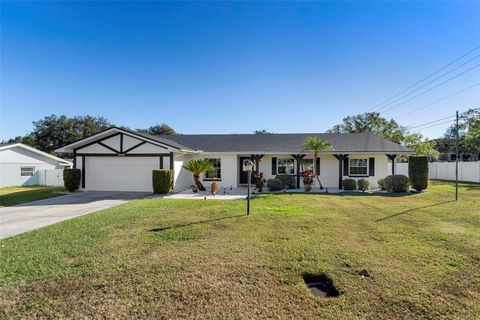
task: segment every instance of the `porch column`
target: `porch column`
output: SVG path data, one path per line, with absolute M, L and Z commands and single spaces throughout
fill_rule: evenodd
M 339 182 L 338 188 L 341 189 L 342 189 L 342 179 L 343 175 L 342 171 L 343 169 L 342 164 L 344 160 L 348 157 L 348 154 L 334 154 L 334 157 L 338 160 L 339 166 L 339 178 L 338 182 Z
M 305 156 L 306 155 L 298 154 L 292 154 L 291 156 L 293 157 L 296 162 L 296 172 L 297 184 L 297 188 L 300 188 L 300 165 L 302 160 Z
M 255 173 L 259 174 L 259 163 L 261 159 L 262 159 L 264 155 L 262 154 L 253 154 L 252 156 L 251 154 L 251 159 L 255 164 Z
M 392 165 L 392 175 L 396 174 L 395 173 L 395 159 L 397 155 L 395 154 L 386 154 L 387 157 L 390 161 L 391 159 Z
M 85 157 L 86 156 L 82 155 L 82 162 L 81 179 L 81 183 L 83 190 L 85 187 L 85 173 L 86 169 L 85 164 Z

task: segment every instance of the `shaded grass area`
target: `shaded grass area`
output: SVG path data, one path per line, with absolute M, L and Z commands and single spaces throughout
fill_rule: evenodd
M 404 197 L 316 195 L 263 195 L 252 200 L 252 216 L 244 216 L 245 202 L 159 199 L 140 200 L 0 241 L 0 317 L 11 318 L 43 317 L 48 318 L 188 318 L 241 319 L 245 318 L 300 319 L 419 319 L 474 319 L 480 312 L 480 188 L 462 183 L 459 202 L 453 202 L 453 184 L 434 182 L 428 192 Z M 324 299 L 313 296 L 304 281 L 305 274 L 326 275 L 339 291 L 339 297 Z
M 0 207 L 11 206 L 16 204 L 34 201 L 48 198 L 56 196 L 55 191 L 60 191 L 65 189 L 61 187 L 35 186 L 27 186 L 23 187 L 10 187 L 0 188 Z

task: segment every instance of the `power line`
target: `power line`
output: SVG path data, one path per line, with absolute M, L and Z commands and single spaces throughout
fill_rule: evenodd
M 462 64 L 437 77 L 421 86 L 398 98 L 385 105 L 378 110 L 378 112 L 382 112 L 381 110 L 386 107 L 387 107 L 396 102 L 404 98 L 425 87 L 439 79 L 440 79 L 456 70 L 457 70 L 472 61 L 480 57 L 480 55 L 478 55 L 468 60 Z
M 480 64 L 478 64 L 454 76 L 449 78 L 450 79 L 445 80 L 434 86 L 424 91 L 423 91 L 416 95 L 412 97 L 411 98 L 397 104 L 387 109 L 382 111 L 381 113 L 384 113 L 395 108 L 408 102 L 432 90 L 466 73 L 480 66 Z
M 404 113 L 397 116 L 392 117 L 394 118 L 399 118 L 410 114 L 421 110 L 437 103 L 447 99 L 454 96 L 462 93 L 469 90 L 470 89 L 479 85 L 480 85 L 480 82 L 477 83 L 472 85 L 461 90 L 444 97 L 441 98 L 430 103 L 417 108 L 409 112 Z
M 371 111 L 373 110 L 394 98 L 402 94 L 415 86 L 420 83 L 434 75 L 445 69 L 451 65 L 455 63 L 471 53 L 480 48 L 480 45 L 479 45 L 469 51 L 458 58 L 452 61 L 434 72 L 419 80 L 410 86 L 380 103 L 372 107 L 370 110 Z
M 416 126 L 409 127 L 406 129 L 411 129 L 424 126 L 427 125 L 440 121 L 454 117 L 456 116 L 451 115 L 453 116 L 449 116 L 435 120 L 421 124 Z
M 416 128 L 415 131 L 423 130 L 426 129 L 437 126 L 449 123 L 456 121 L 452 119 L 444 122 L 439 123 L 429 126 L 420 128 Z

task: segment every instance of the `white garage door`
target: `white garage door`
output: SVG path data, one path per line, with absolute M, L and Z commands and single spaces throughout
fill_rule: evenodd
M 153 192 L 152 183 L 152 170 L 159 168 L 159 157 L 89 157 L 87 156 L 85 160 L 86 171 L 85 172 L 85 190 L 113 191 L 138 191 Z

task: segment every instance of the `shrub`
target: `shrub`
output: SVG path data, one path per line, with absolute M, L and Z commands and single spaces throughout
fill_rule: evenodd
M 258 172 L 254 172 L 254 178 L 256 189 L 260 192 L 262 192 L 264 185 L 264 173 L 262 172 L 256 173 Z
M 171 192 L 173 188 L 173 170 L 167 169 L 162 169 L 158 170 L 153 170 L 152 173 L 152 181 L 153 189 L 154 193 L 159 194 L 165 194 Z
M 278 175 L 274 178 L 281 181 L 283 185 L 283 189 L 295 189 L 296 187 L 296 180 L 294 176 L 292 175 Z
M 81 170 L 79 169 L 64 169 L 63 174 L 64 186 L 68 191 L 73 192 L 78 189 L 79 189 L 80 185 L 81 177 Z
M 378 181 L 377 182 L 380 187 L 381 190 L 384 191 L 386 190 L 385 185 L 385 180 L 383 179 L 378 179 Z
M 312 169 L 308 169 L 306 170 L 302 170 L 300 173 L 301 177 L 302 176 L 304 188 L 305 191 L 308 192 L 310 191 L 314 182 L 315 175 Z
M 409 179 L 412 186 L 415 190 L 419 192 L 428 188 L 428 161 L 426 156 L 410 156 L 408 165 L 409 175 Z
M 357 181 L 357 186 L 358 190 L 360 190 L 364 192 L 369 189 L 369 186 L 370 184 L 368 179 L 361 179 Z
M 409 184 L 409 180 L 407 176 L 403 175 L 389 175 L 391 176 L 387 176 L 384 180 L 384 184 L 386 191 L 391 192 L 399 193 L 400 192 L 406 192 L 408 189 Z
M 342 182 L 342 186 L 344 190 L 356 190 L 356 185 L 357 187 L 356 181 L 353 179 L 344 179 Z
M 269 179 L 267 182 L 267 186 L 268 190 L 273 191 L 278 191 L 283 189 L 283 183 L 280 179 L 274 178 L 276 179 Z

